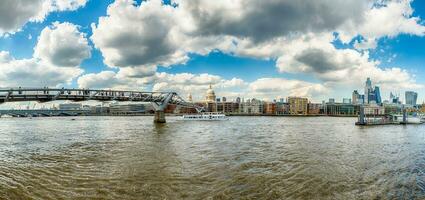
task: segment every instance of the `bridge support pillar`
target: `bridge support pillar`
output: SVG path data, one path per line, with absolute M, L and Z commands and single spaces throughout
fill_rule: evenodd
M 166 123 L 165 116 L 165 115 L 164 111 L 158 110 L 159 111 L 155 111 L 154 119 L 154 123 Z

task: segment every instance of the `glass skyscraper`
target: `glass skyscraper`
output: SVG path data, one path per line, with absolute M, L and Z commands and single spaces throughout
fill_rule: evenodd
M 405 97 L 406 103 L 407 105 L 416 106 L 417 104 L 418 93 L 411 91 L 406 91 L 405 93 Z
M 375 103 L 377 104 L 381 104 L 382 102 L 380 91 L 380 89 L 378 86 L 372 87 L 372 82 L 370 78 L 367 78 L 367 80 L 365 86 L 364 103 L 367 104 Z

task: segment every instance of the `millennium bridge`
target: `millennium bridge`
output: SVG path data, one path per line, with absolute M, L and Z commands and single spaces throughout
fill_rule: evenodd
M 50 88 L 47 87 L 43 88 L 23 88 L 19 87 L 19 88 L 0 89 L 0 104 L 8 102 L 36 101 L 42 103 L 60 100 L 67 100 L 76 102 L 93 100 L 98 101 L 140 102 L 151 103 L 155 109 L 154 123 L 166 123 L 164 111 L 169 104 L 173 104 L 182 107 L 194 108 L 200 113 L 203 109 L 203 108 L 188 102 L 183 99 L 175 92 L 148 92 L 136 91 L 114 90 L 102 90 L 82 89 Z

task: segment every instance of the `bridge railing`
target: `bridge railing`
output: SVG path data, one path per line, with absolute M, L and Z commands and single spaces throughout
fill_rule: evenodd
M 77 95 L 87 95 L 95 93 L 98 94 L 113 96 L 128 96 L 140 94 L 160 95 L 172 93 L 170 92 L 145 92 L 126 90 L 111 90 L 105 89 L 101 90 L 91 89 L 68 89 L 62 88 L 64 89 L 52 88 L 0 88 L 0 94 L 7 94 L 9 93 L 15 95 L 36 95 L 55 94 L 62 93 L 60 94 Z
M 0 103 L 4 102 L 23 101 L 36 101 L 43 102 L 59 100 L 84 101 L 90 100 L 107 101 L 128 101 L 162 103 L 175 104 L 179 106 L 196 108 L 198 110 L 202 110 L 203 108 L 187 102 L 182 99 L 176 92 L 146 92 L 126 90 L 121 90 L 103 89 L 99 90 L 95 89 L 80 89 L 52 88 L 45 87 L 41 88 L 27 88 L 19 87 L 17 88 L 0 88 Z M 168 98 L 171 94 L 172 98 Z

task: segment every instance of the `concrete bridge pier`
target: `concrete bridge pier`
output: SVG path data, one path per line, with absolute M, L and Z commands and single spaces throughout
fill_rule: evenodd
M 163 110 L 158 110 L 156 111 L 155 112 L 154 119 L 154 123 L 166 123 L 165 114 Z
M 165 115 L 164 111 L 171 99 L 174 97 L 175 93 L 169 93 L 166 97 L 163 102 L 154 102 L 152 105 L 154 106 L 155 112 L 154 119 L 154 123 L 158 123 L 158 124 L 162 123 L 166 123 Z

